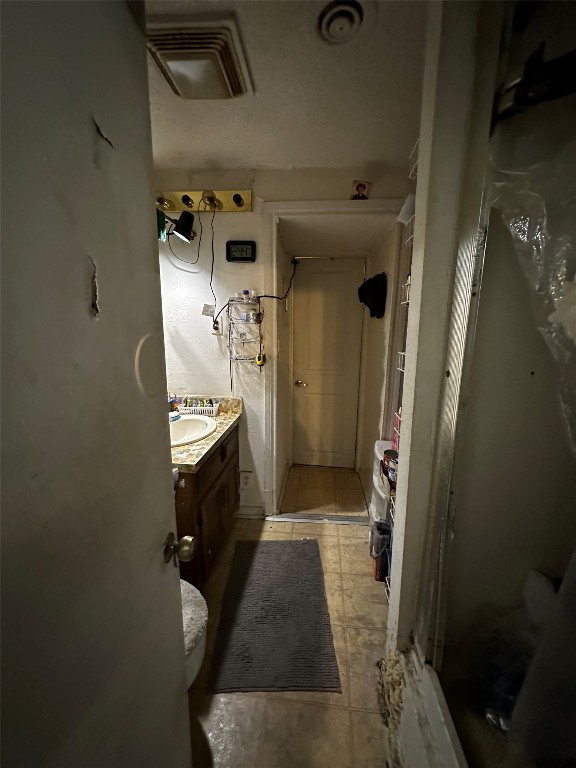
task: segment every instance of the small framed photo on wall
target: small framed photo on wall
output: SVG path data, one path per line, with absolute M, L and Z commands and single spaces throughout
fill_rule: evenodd
M 366 200 L 370 198 L 370 193 L 372 182 L 360 180 L 353 180 L 353 186 L 351 196 L 351 200 Z

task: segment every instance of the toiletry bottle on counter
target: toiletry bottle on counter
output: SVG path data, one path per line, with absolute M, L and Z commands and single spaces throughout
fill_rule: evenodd
M 250 292 L 248 289 L 244 289 L 242 293 L 243 295 L 243 299 L 245 302 L 249 302 L 250 298 Z

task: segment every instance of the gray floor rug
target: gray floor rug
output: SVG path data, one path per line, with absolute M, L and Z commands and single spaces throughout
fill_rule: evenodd
M 318 542 L 314 539 L 299 541 L 238 541 L 224 598 L 211 670 L 211 688 L 214 692 L 289 691 L 300 690 L 341 692 L 340 678 L 334 648 Z

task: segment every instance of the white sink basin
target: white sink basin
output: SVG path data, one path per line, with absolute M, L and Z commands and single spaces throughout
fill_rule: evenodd
M 197 415 L 184 415 L 177 420 L 170 423 L 170 435 L 172 447 L 194 442 L 202 439 L 208 436 L 214 432 L 217 425 L 215 420 L 209 416 Z

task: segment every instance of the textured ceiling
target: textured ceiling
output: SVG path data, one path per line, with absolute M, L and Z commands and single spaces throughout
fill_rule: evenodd
M 370 164 L 403 168 L 418 133 L 426 2 L 364 0 L 365 21 L 356 39 L 338 46 L 324 42 L 317 33 L 317 18 L 325 3 L 314 0 L 155 0 L 146 4 L 147 15 L 191 18 L 236 17 L 256 93 L 222 101 L 185 101 L 174 94 L 152 60 L 148 56 L 154 160 L 156 167 L 281 169 L 335 167 L 358 167 Z
M 396 221 L 396 214 L 384 214 L 379 212 L 352 214 L 312 214 L 288 216 L 281 216 L 279 224 L 280 237 L 288 253 L 293 256 L 331 255 L 329 256 L 366 255 L 375 249 Z

